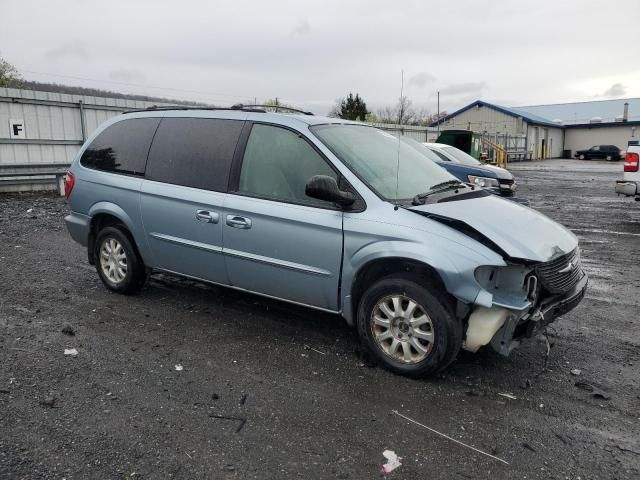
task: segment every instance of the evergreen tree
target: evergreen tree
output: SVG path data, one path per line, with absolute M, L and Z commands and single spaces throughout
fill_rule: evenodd
M 347 97 L 341 101 L 337 115 L 339 118 L 351 120 L 358 120 L 365 121 L 368 112 L 366 104 L 360 96 L 356 93 L 355 97 L 351 92 Z

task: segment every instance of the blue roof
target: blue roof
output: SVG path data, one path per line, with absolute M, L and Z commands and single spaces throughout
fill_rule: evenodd
M 478 100 L 454 112 L 431 124 L 431 126 L 436 126 L 457 115 L 476 106 L 488 107 L 501 112 L 505 114 L 516 118 L 521 117 L 529 123 L 533 124 L 550 126 L 558 128 L 562 128 L 562 125 L 555 123 L 547 118 L 528 112 L 521 108 L 513 108 L 505 107 L 489 103 L 481 100 Z
M 435 126 L 477 105 L 488 107 L 514 117 L 521 117 L 529 123 L 539 125 L 552 126 L 558 128 L 566 126 L 605 125 L 616 122 L 616 118 L 623 115 L 624 103 L 629 103 L 628 116 L 628 124 L 635 124 L 640 122 L 640 98 L 629 98 L 627 99 L 603 100 L 584 102 L 514 107 L 506 107 L 479 100 L 472 103 L 454 112 L 431 124 L 431 126 Z M 602 118 L 602 123 L 590 124 L 590 120 L 595 117 Z
M 603 123 L 610 122 L 615 122 L 616 118 L 623 115 L 624 107 L 625 102 L 629 104 L 628 117 L 628 121 L 640 121 L 640 98 L 629 98 L 627 99 L 603 100 L 543 105 L 524 106 L 515 108 L 515 110 L 523 110 L 542 117 L 553 120 L 560 119 L 564 125 L 577 124 L 586 124 L 594 117 L 600 117 Z

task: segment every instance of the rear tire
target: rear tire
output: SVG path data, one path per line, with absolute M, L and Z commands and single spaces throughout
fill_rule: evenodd
M 460 349 L 463 335 L 462 324 L 451 312 L 450 304 L 432 286 L 419 284 L 416 280 L 399 277 L 387 277 L 371 285 L 362 296 L 359 307 L 357 324 L 359 337 L 376 359 L 388 369 L 399 374 L 414 377 L 426 376 L 442 370 L 454 360 Z
M 606 157 L 606 161 L 612 161 L 613 159 L 614 158 L 610 155 L 607 155 Z
M 103 228 L 98 234 L 94 246 L 94 255 L 96 269 L 101 280 L 108 289 L 121 294 L 132 294 L 138 291 L 144 284 L 146 280 L 146 270 L 143 262 L 128 235 L 120 228 L 111 226 Z

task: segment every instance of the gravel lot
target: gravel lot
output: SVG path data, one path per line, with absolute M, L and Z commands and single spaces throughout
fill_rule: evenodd
M 100 282 L 83 249 L 69 238 L 62 220 L 67 208 L 63 199 L 47 194 L 0 195 L 0 478 L 220 478 L 382 478 L 383 449 L 391 449 L 402 457 L 402 466 L 385 476 L 390 479 L 443 478 L 549 478 L 568 479 L 640 478 L 640 331 L 638 327 L 640 275 L 640 203 L 614 196 L 613 187 L 622 169 L 621 164 L 565 160 L 515 164 L 521 194 L 530 198 L 532 206 L 572 229 L 580 238 L 591 285 L 584 302 L 550 329 L 551 350 L 545 370 L 546 341 L 534 338 L 506 359 L 486 350 L 476 355 L 464 354 L 439 378 L 410 380 L 372 366 L 358 348 L 355 334 L 337 317 L 165 275 L 155 275 L 139 296 L 127 297 L 109 293 Z M 508 465 L 458 445 L 396 415 L 394 410 L 438 431 L 507 461 Z M 61 332 L 66 324 L 74 329 L 74 337 Z M 577 381 L 593 386 L 593 392 L 576 386 Z M 77 357 L 63 355 L 70 347 L 78 350 Z

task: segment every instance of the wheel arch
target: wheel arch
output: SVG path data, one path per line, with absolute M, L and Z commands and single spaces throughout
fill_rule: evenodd
M 380 279 L 394 275 L 399 275 L 412 278 L 421 283 L 430 284 L 436 288 L 437 292 L 454 306 L 457 300 L 448 291 L 441 275 L 436 268 L 430 264 L 420 260 L 406 256 L 390 256 L 369 260 L 358 268 L 352 276 L 346 296 L 343 300 L 343 316 L 350 325 L 354 325 L 356 320 L 358 307 L 363 294 L 369 286 Z
M 89 216 L 91 217 L 88 240 L 87 249 L 88 259 L 90 264 L 95 264 L 94 252 L 95 240 L 98 233 L 102 228 L 109 226 L 119 226 L 122 231 L 128 236 L 137 252 L 140 256 L 138 245 L 133 234 L 134 229 L 132 220 L 120 206 L 106 202 L 99 202 L 92 207 L 89 212 Z

